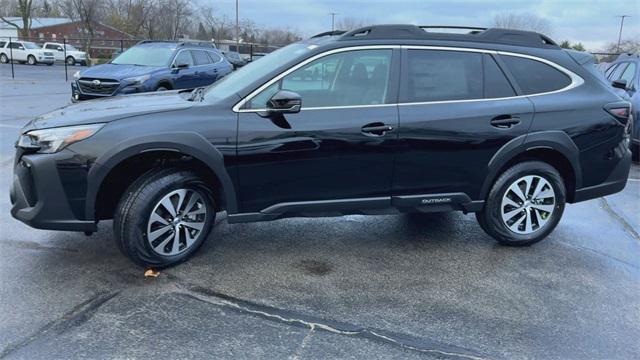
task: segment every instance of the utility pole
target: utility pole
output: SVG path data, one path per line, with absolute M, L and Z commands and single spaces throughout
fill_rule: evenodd
M 239 35 L 240 37 L 239 24 L 239 0 L 236 0 L 236 45 L 236 52 L 240 53 L 240 47 L 239 49 L 240 40 Z
M 619 32 L 619 37 L 617 45 L 617 49 L 616 52 L 620 53 L 620 47 L 622 31 L 623 29 L 624 19 L 628 17 L 632 17 L 629 15 L 620 15 L 615 17 L 621 17 L 621 20 Z
M 331 15 L 332 19 L 332 24 L 331 31 L 333 32 L 335 29 L 335 15 L 339 14 L 335 12 L 330 12 L 329 14 Z

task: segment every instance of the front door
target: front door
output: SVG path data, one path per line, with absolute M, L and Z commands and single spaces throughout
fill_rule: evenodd
M 463 51 L 421 48 L 404 49 L 402 79 L 399 112 L 401 126 L 393 189 L 396 196 L 410 195 L 462 193 L 475 201 L 488 171 L 489 162 L 499 149 L 509 141 L 528 132 L 533 116 L 533 105 L 528 98 L 518 96 L 492 54 L 475 50 Z M 411 197 L 420 202 L 420 196 Z
M 9 45 L 11 49 L 8 55 L 13 57 L 11 58 L 17 61 L 26 61 L 27 59 L 27 54 L 24 46 L 20 43 L 13 42 Z
M 181 50 L 176 56 L 172 64 L 172 70 L 175 74 L 173 83 L 175 89 L 191 89 L 200 86 L 196 74 L 197 67 L 196 66 L 190 50 Z
M 242 213 L 259 212 L 270 207 L 285 209 L 293 202 L 298 203 L 300 211 L 322 210 L 335 205 L 339 208 L 348 207 L 349 202 L 357 207 L 365 203 L 383 206 L 389 204 L 394 158 L 392 145 L 397 136 L 398 116 L 395 100 L 397 89 L 399 51 L 385 46 L 375 49 L 342 51 L 321 57 L 280 78 L 248 101 L 239 114 L 238 151 L 238 173 Z M 268 99 L 279 90 L 288 90 L 298 93 L 302 99 L 302 110 L 298 113 L 266 117 L 264 111 Z

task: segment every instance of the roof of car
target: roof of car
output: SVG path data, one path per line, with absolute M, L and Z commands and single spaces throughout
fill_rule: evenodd
M 311 39 L 331 38 L 337 41 L 370 40 L 433 40 L 488 43 L 539 48 L 560 49 L 558 45 L 548 37 L 536 32 L 510 29 L 457 26 L 412 25 L 399 24 L 401 25 L 376 25 L 364 27 L 347 32 L 339 31 L 334 31 L 317 34 Z
M 213 43 L 204 41 L 177 41 L 179 40 L 174 41 L 168 40 L 144 40 L 139 42 L 136 46 L 142 45 L 152 47 L 181 47 L 185 46 L 194 47 L 199 47 L 213 49 L 217 49 Z
M 630 53 L 623 53 L 619 55 L 614 62 L 621 61 L 635 60 L 636 59 L 640 60 L 640 54 Z

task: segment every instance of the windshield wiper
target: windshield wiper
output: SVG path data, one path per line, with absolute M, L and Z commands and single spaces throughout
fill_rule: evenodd
M 193 90 L 189 99 L 191 101 L 202 101 L 204 93 L 204 90 L 207 88 L 205 87 L 200 87 Z

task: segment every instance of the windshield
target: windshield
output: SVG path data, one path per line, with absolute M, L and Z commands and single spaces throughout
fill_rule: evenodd
M 155 66 L 159 67 L 168 66 L 175 49 L 176 48 L 165 47 L 143 46 L 136 46 L 127 50 L 111 61 L 112 64 L 125 65 Z
M 297 57 L 301 54 L 311 51 L 315 46 L 302 43 L 295 43 L 275 51 L 260 59 L 260 61 L 252 62 L 236 71 L 228 75 L 208 88 L 205 94 L 205 99 L 210 102 L 218 100 L 240 92 L 245 86 L 255 80 L 264 76 L 278 67 L 290 60 Z
M 66 45 L 66 50 L 71 51 L 77 51 L 77 48 L 73 47 L 75 46 L 70 45 Z
M 23 42 L 24 47 L 27 49 L 40 49 L 40 46 L 39 46 L 32 42 Z

